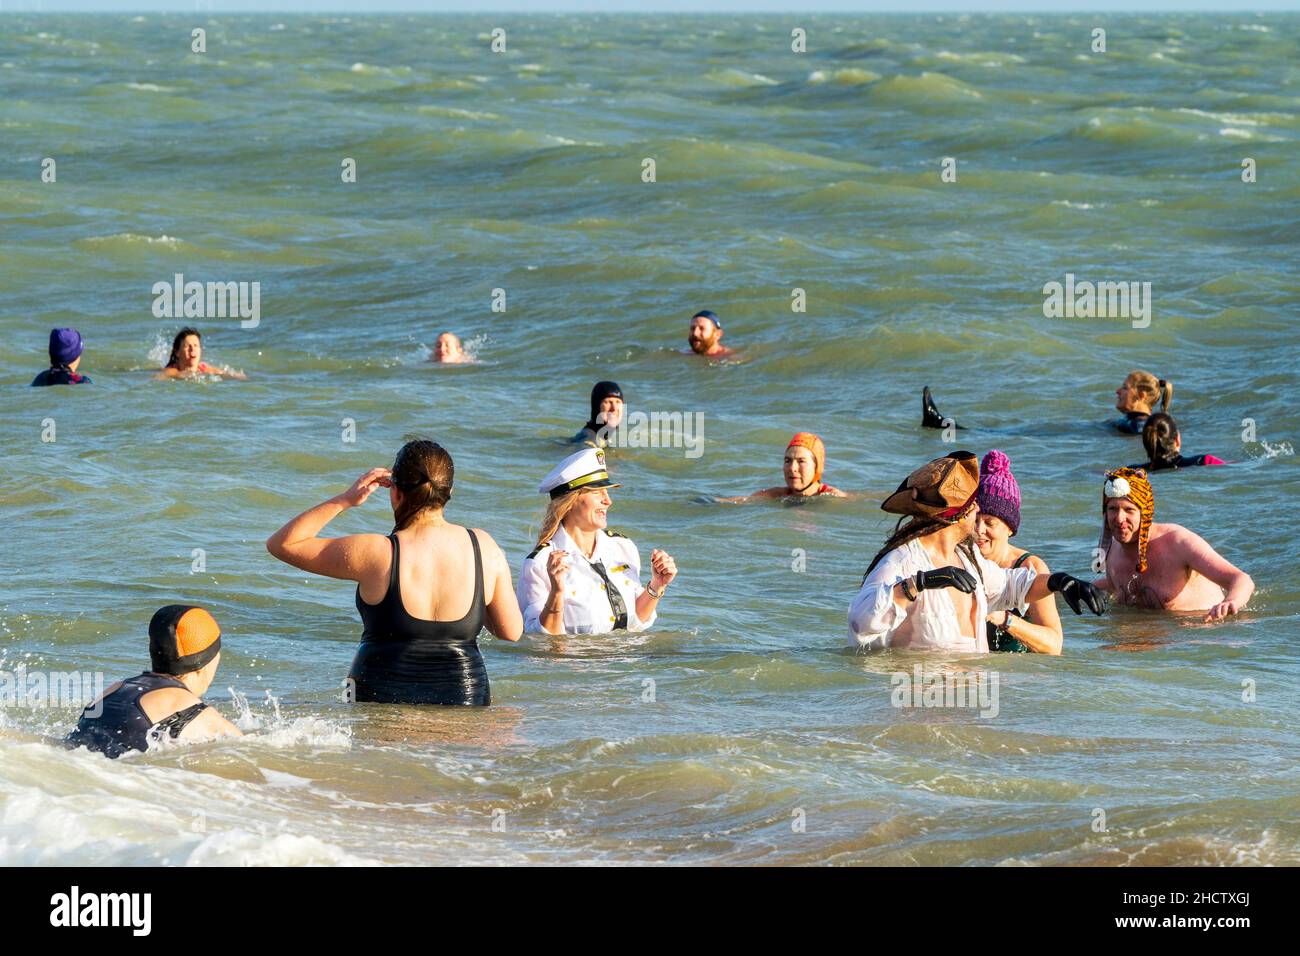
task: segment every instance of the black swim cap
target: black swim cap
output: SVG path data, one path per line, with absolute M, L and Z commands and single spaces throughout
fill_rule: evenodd
M 611 381 L 600 381 L 593 386 L 590 399 L 590 415 L 588 426 L 594 429 L 601 424 L 597 419 L 602 402 L 609 397 L 616 397 L 623 401 L 624 397 L 618 384 Z
M 720 320 L 716 314 L 710 310 L 701 310 L 695 314 L 692 318 L 704 317 L 710 320 L 719 331 L 722 327 Z
M 199 670 L 220 652 L 220 630 L 214 618 L 205 610 L 197 606 L 169 605 L 159 609 L 154 615 L 149 625 L 150 653 L 153 672 L 179 676 Z

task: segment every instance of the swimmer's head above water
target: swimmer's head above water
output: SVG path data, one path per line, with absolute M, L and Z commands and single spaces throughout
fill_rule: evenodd
M 84 345 L 82 337 L 77 330 L 70 328 L 56 328 L 51 330 L 48 348 L 51 368 L 64 368 L 75 372 L 81 361 Z
M 546 477 L 539 486 L 539 492 L 549 496 L 549 502 L 537 543 L 539 547 L 550 541 L 561 524 L 586 533 L 606 528 L 608 508 L 613 504 L 608 490 L 621 486 L 611 480 L 607 470 L 604 450 L 587 448 L 566 457 Z
M 826 454 L 824 444 L 818 435 L 808 432 L 799 432 L 792 437 L 785 450 L 783 466 L 783 471 L 787 490 L 790 494 L 801 495 L 816 494 L 820 486 L 825 464 Z
M 1161 402 L 1161 411 L 1167 411 L 1172 399 L 1173 387 L 1172 383 L 1142 370 L 1135 370 L 1128 375 L 1120 387 L 1116 389 L 1116 409 L 1126 414 L 1150 415 L 1156 401 Z
M 590 415 L 586 427 L 597 432 L 603 427 L 610 429 L 618 427 L 622 423 L 625 407 L 623 392 L 617 383 L 610 381 L 599 381 L 593 387 L 590 394 Z
M 1174 417 L 1162 412 L 1150 416 L 1143 427 L 1142 441 L 1150 463 L 1157 466 L 1164 465 L 1178 459 L 1182 448 L 1180 431 Z
M 722 355 L 731 351 L 721 344 L 723 333 L 721 322 L 717 315 L 709 310 L 701 310 L 692 317 L 689 331 L 688 342 L 693 352 L 702 355 Z
M 149 644 L 152 672 L 182 679 L 191 692 L 199 697 L 207 690 L 216 674 L 221 655 L 220 628 L 209 612 L 197 606 L 169 605 L 161 608 L 154 614 L 149 626 Z
M 437 339 L 432 352 L 431 361 L 438 363 L 451 364 L 463 363 L 469 360 L 464 350 L 460 338 L 451 332 L 443 332 Z
M 202 350 L 201 335 L 197 329 L 187 327 L 181 329 L 174 338 L 169 358 L 165 367 L 182 372 L 198 372 L 202 359 Z
M 378 486 L 390 488 L 390 501 L 394 514 L 394 531 L 401 531 L 417 521 L 440 515 L 452 493 L 454 478 L 454 463 L 449 453 L 437 443 L 426 439 L 415 439 L 404 444 L 397 454 L 392 469 L 385 475 L 377 475 L 374 482 Z
M 1136 539 L 1138 543 L 1138 558 L 1136 568 L 1139 574 L 1147 571 L 1147 547 L 1154 514 L 1154 493 L 1145 470 L 1125 467 L 1106 473 L 1102 493 L 1103 527 L 1099 547 L 1104 554 L 1113 538 L 1122 545 L 1129 545 Z
M 1005 544 L 1017 533 L 1020 525 L 1020 510 L 1021 498 L 1018 483 L 1011 471 L 1009 459 L 1002 451 L 994 450 L 986 454 L 980 465 L 980 478 L 976 498 L 979 511 L 975 531 L 975 539 L 982 555 L 992 560 L 994 555 L 1001 553 Z

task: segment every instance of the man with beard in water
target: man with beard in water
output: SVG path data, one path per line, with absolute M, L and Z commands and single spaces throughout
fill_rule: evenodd
M 1053 593 L 1061 593 L 1077 615 L 1085 604 L 1096 614 L 1101 615 L 1103 596 L 1093 585 L 1059 571 L 1044 577 L 1030 567 L 1004 569 L 983 557 L 973 543 L 978 507 L 979 470 L 976 457 L 968 451 L 958 451 L 930 462 L 913 472 L 881 506 L 884 511 L 905 516 L 868 567 L 860 592 L 849 607 L 849 645 L 863 650 L 890 647 L 918 650 L 949 650 L 985 653 L 989 652 L 985 622 L 990 613 L 1034 603 Z
M 1244 609 L 1255 588 L 1252 579 L 1217 553 L 1204 539 L 1178 524 L 1154 524 L 1154 494 L 1145 470 L 1125 467 L 1106 474 L 1102 497 L 1103 527 L 1099 548 L 1102 552 L 1106 576 L 1093 584 L 1111 593 L 1119 603 L 1175 611 L 1206 611 L 1204 622 L 1215 622 Z
M 720 320 L 716 314 L 709 310 L 701 310 L 692 317 L 688 340 L 691 349 L 694 353 L 711 358 L 724 358 L 735 355 L 734 350 L 721 344 L 723 331 Z

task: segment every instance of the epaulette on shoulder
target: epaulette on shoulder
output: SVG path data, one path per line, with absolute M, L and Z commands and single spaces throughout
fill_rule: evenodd
M 537 546 L 534 550 L 527 555 L 527 559 L 531 559 L 543 550 L 551 545 L 551 541 L 546 541 Z

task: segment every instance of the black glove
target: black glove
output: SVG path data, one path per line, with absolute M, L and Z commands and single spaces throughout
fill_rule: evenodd
M 1090 583 L 1073 577 L 1063 572 L 1053 572 L 1048 579 L 1048 587 L 1050 591 L 1060 593 L 1064 598 L 1076 615 L 1082 614 L 1082 603 L 1086 603 L 1096 616 L 1103 614 L 1104 598 L 1102 592 Z
M 973 592 L 977 586 L 976 578 L 963 568 L 952 566 L 933 570 L 917 572 L 915 581 L 918 592 L 928 589 L 940 589 L 952 587 L 968 594 Z

